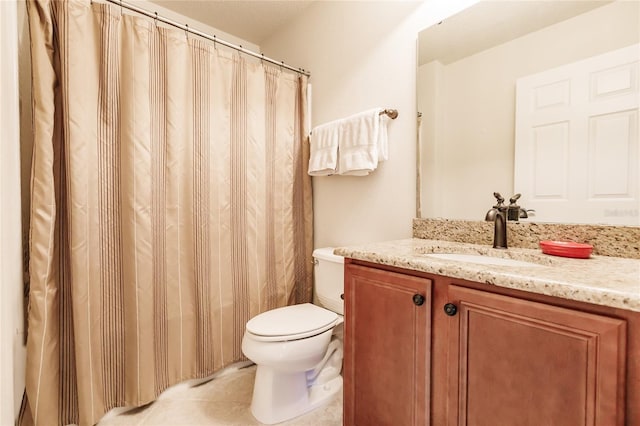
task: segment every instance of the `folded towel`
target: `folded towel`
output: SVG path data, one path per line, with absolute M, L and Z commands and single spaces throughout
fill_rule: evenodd
M 388 146 L 386 120 L 388 116 L 379 114 L 385 109 L 376 108 L 352 116 L 343 120 L 339 142 L 338 174 L 345 175 L 365 176 L 377 168 L 379 161 L 388 159 Z
M 376 169 L 379 161 L 388 160 L 387 114 L 381 114 L 385 109 L 381 108 L 375 108 L 370 110 L 324 124 L 314 128 L 310 136 L 310 154 L 308 174 L 312 176 L 326 176 L 334 174 L 364 176 Z
M 387 125 L 390 119 L 387 114 L 379 115 L 379 122 L 378 147 L 378 161 L 384 161 L 388 160 L 388 129 Z M 383 111 L 381 108 L 379 111 Z
M 338 122 L 332 122 L 314 128 L 310 136 L 310 153 L 308 174 L 312 176 L 328 176 L 336 173 L 338 162 L 339 135 L 340 129 Z

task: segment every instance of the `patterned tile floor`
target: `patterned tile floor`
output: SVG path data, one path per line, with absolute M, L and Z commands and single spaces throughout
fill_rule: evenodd
M 96 426 L 228 426 L 246 426 L 263 425 L 250 414 L 250 405 L 256 366 L 249 367 L 227 372 L 219 377 L 199 385 L 179 384 L 167 390 L 154 402 L 146 406 L 118 414 L 108 413 Z M 325 406 L 304 415 L 280 424 L 284 426 L 342 426 L 342 392 Z

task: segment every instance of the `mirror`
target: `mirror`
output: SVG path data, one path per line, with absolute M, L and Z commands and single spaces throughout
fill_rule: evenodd
M 573 130 L 561 131 L 550 125 L 520 130 L 524 120 L 515 118 L 530 104 L 521 101 L 523 90 L 516 84 L 530 77 L 561 70 L 625 47 L 638 57 L 640 1 L 492 1 L 480 2 L 434 26 L 420 32 L 418 38 L 417 96 L 418 102 L 418 217 L 481 220 L 495 202 L 492 193 L 497 190 L 508 200 L 516 191 L 523 194 L 518 204 L 525 209 L 536 208 L 536 212 L 525 220 L 543 222 L 598 223 L 640 225 L 638 175 L 640 156 L 638 152 L 638 61 L 625 63 L 626 68 L 614 67 L 623 84 L 609 74 L 600 80 L 584 79 L 586 91 L 624 92 L 628 102 L 615 125 L 587 117 L 585 135 Z M 553 106 L 561 104 L 569 89 L 555 89 L 557 85 L 546 85 L 557 91 L 537 91 L 530 102 Z M 617 180 L 599 196 L 588 170 L 596 170 L 601 175 L 611 175 Z M 550 144 L 568 135 L 590 141 L 581 147 Z M 598 204 L 597 211 L 562 192 L 567 188 Z M 563 176 L 558 170 L 579 163 L 586 169 Z M 624 141 L 613 145 L 606 145 L 611 132 L 624 133 Z M 523 135 L 533 135 L 533 148 L 523 143 Z M 572 186 L 574 181 L 588 188 L 575 190 Z M 570 108 L 565 105 L 563 111 L 571 116 Z

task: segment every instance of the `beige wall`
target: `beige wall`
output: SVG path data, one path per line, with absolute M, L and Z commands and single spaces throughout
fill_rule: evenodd
M 399 117 L 389 125 L 390 160 L 381 164 L 377 170 L 367 177 L 353 177 L 335 176 L 313 178 L 315 235 L 315 247 L 333 246 L 410 237 L 412 232 L 412 219 L 415 215 L 416 161 L 416 43 L 418 31 L 475 2 L 471 0 L 440 0 L 422 2 L 370 1 L 354 2 L 320 1 L 307 8 L 301 17 L 261 44 L 266 54 L 276 58 L 286 58 L 287 62 L 311 70 L 313 87 L 312 118 L 313 126 L 376 106 L 399 109 Z
M 498 191 L 508 198 L 513 194 L 513 169 L 515 122 L 515 82 L 518 78 L 639 42 L 639 2 L 624 1 L 610 4 L 442 67 L 438 98 L 441 116 L 435 145 L 423 144 L 427 151 L 435 152 L 438 170 L 423 186 L 424 217 L 481 220 L 494 201 L 491 193 Z M 420 75 L 429 76 L 427 65 L 421 67 Z M 430 136 L 423 133 L 425 143 Z
M 22 342 L 23 330 L 22 317 L 22 288 L 23 284 L 22 263 L 20 197 L 20 158 L 18 84 L 18 10 L 16 1 L 0 2 L 0 97 L 2 101 L 0 105 L 0 262 L 0 345 L 0 407 L 0 424 L 6 425 L 13 424 L 22 394 L 21 390 L 24 385 L 24 352 Z
M 439 106 L 442 101 L 442 82 L 444 66 L 439 62 L 434 60 L 427 64 L 420 66 L 417 73 L 417 97 L 418 111 L 422 113 L 421 127 L 418 129 L 420 140 L 419 160 L 420 174 L 419 186 L 418 190 L 420 194 L 420 211 L 417 217 L 441 217 L 441 212 L 443 194 L 438 189 L 440 170 L 440 164 L 436 160 L 440 155 L 439 146 L 431 141 L 440 140 L 438 132 L 442 130 L 441 122 L 444 116 L 443 111 Z

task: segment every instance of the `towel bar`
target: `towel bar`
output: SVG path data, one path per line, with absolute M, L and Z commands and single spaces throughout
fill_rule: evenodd
M 395 109 L 385 109 L 385 110 L 380 112 L 379 115 L 383 115 L 384 114 L 388 115 L 391 119 L 396 119 L 398 115 L 398 111 Z

